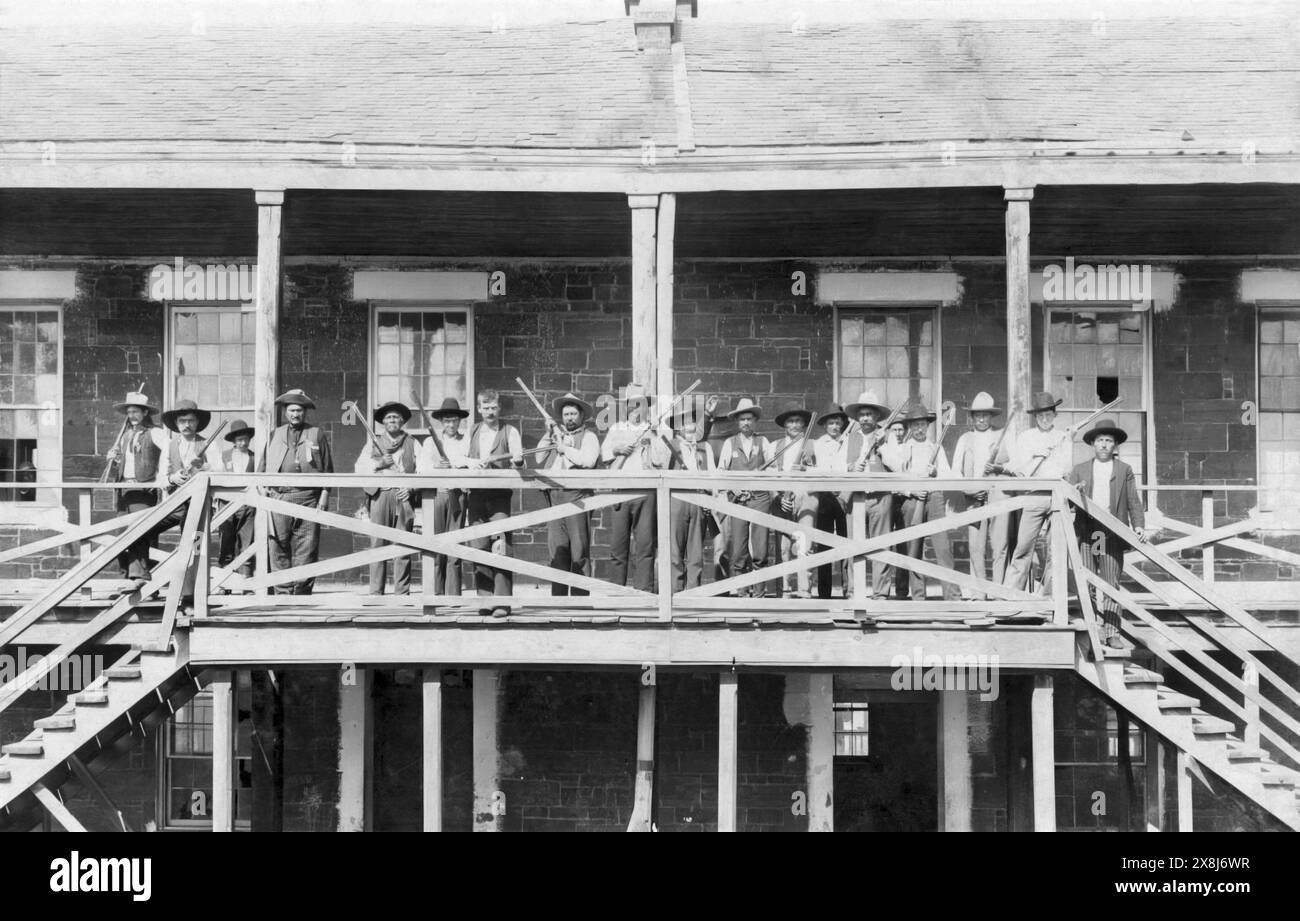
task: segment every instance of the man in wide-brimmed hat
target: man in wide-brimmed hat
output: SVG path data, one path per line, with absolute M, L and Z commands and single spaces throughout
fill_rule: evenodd
M 851 420 L 847 437 L 846 451 L 849 472 L 879 477 L 889 473 L 880 452 L 889 439 L 889 434 L 882 425 L 892 413 L 873 390 L 867 390 L 860 393 L 857 400 L 846 407 L 846 411 Z M 878 537 L 893 529 L 896 509 L 894 493 L 887 491 L 872 491 L 861 493 L 840 492 L 839 499 L 846 517 L 850 514 L 853 497 L 862 496 L 867 516 L 867 537 Z M 893 566 L 873 560 L 870 564 L 872 575 L 872 597 L 884 598 L 895 578 Z M 846 566 L 846 572 L 851 574 L 852 566 Z
M 373 442 L 367 438 L 354 465 L 354 472 L 379 478 L 416 473 L 418 446 L 416 440 L 403 428 L 411 417 L 411 409 L 399 401 L 388 401 L 375 409 L 372 420 L 383 428 Z M 419 497 L 403 486 L 383 487 L 377 484 L 363 487 L 371 523 L 410 532 L 413 528 L 415 508 Z M 408 555 L 392 560 L 394 595 L 409 595 L 411 561 Z M 383 560 L 369 564 L 369 593 L 382 596 L 386 587 L 389 561 Z M 391 542 L 378 537 L 371 537 L 371 548 L 385 546 Z
M 995 475 L 999 455 L 1006 456 L 1005 429 L 994 429 L 992 423 L 995 416 L 1001 415 L 1002 411 L 989 393 L 981 391 L 976 395 L 967 408 L 972 428 L 961 435 L 955 447 L 952 464 L 953 474 L 970 479 L 980 479 Z M 1007 539 L 1009 524 L 1008 516 L 1001 515 L 991 519 L 983 519 L 967 526 L 971 576 L 1002 584 L 1008 559 Z M 967 509 L 973 509 L 988 504 L 991 495 L 983 484 L 976 484 L 964 492 Z M 984 593 L 971 590 L 962 592 L 967 600 L 984 600 Z M 990 576 L 986 554 L 992 543 L 993 568 Z
M 1080 493 L 1132 529 L 1140 542 L 1146 540 L 1144 511 L 1132 468 L 1114 455 L 1127 438 L 1127 433 L 1109 418 L 1101 418 L 1081 437 L 1094 451 L 1094 458 L 1074 466 L 1068 481 L 1078 487 Z M 1128 543 L 1086 514 L 1080 513 L 1075 518 L 1076 536 L 1085 565 L 1112 586 L 1117 588 Z M 1106 644 L 1118 649 L 1126 646 L 1119 636 L 1121 619 L 1118 602 L 1107 593 L 1097 590 L 1097 603 Z
M 672 533 L 671 559 L 674 592 L 697 587 L 702 583 L 705 515 L 699 506 L 686 502 L 673 502 L 670 506 L 670 518 Z M 709 397 L 703 419 L 698 421 L 694 407 L 687 407 L 677 410 L 669 420 L 673 435 L 667 441 L 671 456 L 669 468 L 696 473 L 709 473 L 716 469 L 713 452 L 704 434 L 710 423 L 712 410 L 717 404 L 717 397 Z
M 1017 435 L 1009 452 L 1008 463 L 1001 469 L 1020 477 L 1054 478 L 1065 479 L 1072 469 L 1072 447 L 1068 433 L 1056 429 L 1057 408 L 1063 401 L 1044 391 L 1035 393 L 1026 410 L 1034 424 Z M 1030 495 L 1030 503 L 1021 510 L 1010 560 L 1007 566 L 1004 585 L 1025 590 L 1029 585 L 1034 551 L 1040 533 L 1046 534 L 1046 560 L 1043 569 L 1043 592 L 1050 592 L 1053 551 L 1050 536 L 1050 516 L 1052 504 L 1050 494 Z
M 559 421 L 538 443 L 538 449 L 551 449 L 539 454 L 538 466 L 547 470 L 595 469 L 600 457 L 599 436 L 586 424 L 593 414 L 593 406 L 570 392 L 554 401 L 552 413 Z M 548 522 L 548 547 L 551 567 L 572 573 L 591 576 L 590 545 L 590 512 L 581 512 Z M 547 495 L 552 507 L 590 496 L 592 491 L 572 486 L 547 490 Z M 589 591 L 553 581 L 552 595 L 588 595 Z
M 467 440 L 460 429 L 462 420 L 470 416 L 455 397 L 446 397 L 439 406 L 429 412 L 432 421 L 430 435 L 423 443 L 417 459 L 417 472 L 424 473 L 467 466 L 466 454 Z M 448 485 L 437 490 L 433 500 L 433 519 L 434 533 L 445 533 L 460 528 L 464 511 L 464 495 L 462 490 Z M 460 561 L 444 554 L 434 554 L 434 590 L 441 595 L 460 595 L 462 591 Z
M 812 441 L 809 460 L 813 468 L 820 472 L 835 474 L 846 474 L 855 454 L 851 457 L 850 452 L 860 450 L 860 436 L 851 439 L 848 432 L 849 418 L 842 406 L 832 402 L 822 409 L 815 425 L 823 432 Z M 811 515 L 816 529 L 847 536 L 847 519 L 845 505 L 837 491 L 808 492 L 798 513 L 803 522 Z M 823 564 L 816 569 L 817 593 L 820 598 L 830 598 L 833 586 L 833 568 L 831 564 Z M 842 581 L 845 593 L 849 594 L 850 580 L 847 572 Z M 817 552 L 826 548 L 820 544 L 807 548 L 811 552 Z
M 625 386 L 618 402 L 617 420 L 607 430 L 601 449 L 601 456 L 607 466 L 631 475 L 667 468 L 670 462 L 669 448 L 653 423 L 650 406 L 650 396 L 645 385 L 634 382 Z M 616 504 L 611 508 L 610 577 L 615 584 L 626 585 L 630 574 L 633 587 L 645 591 L 654 591 L 654 572 L 657 498 L 655 492 L 645 496 Z
M 167 491 L 186 484 L 199 470 L 220 470 L 220 448 L 214 445 L 205 444 L 206 440 L 202 435 L 211 423 L 211 412 L 201 408 L 192 400 L 180 400 L 173 408 L 161 414 L 164 426 L 175 434 L 169 439 L 167 451 L 163 453 L 157 476 L 157 485 Z
M 728 416 L 737 426 L 736 433 L 724 441 L 719 454 L 718 469 L 738 473 L 752 473 L 760 470 L 774 458 L 772 443 L 754 430 L 762 409 L 751 397 L 741 397 Z M 728 540 L 729 577 L 745 574 L 766 565 L 768 548 L 768 528 L 730 515 L 727 522 Z M 772 499 L 770 491 L 730 490 L 730 501 L 764 513 L 770 512 Z M 740 592 L 763 598 L 767 593 L 766 587 L 755 585 Z
M 285 422 L 272 432 L 260 455 L 257 472 L 295 474 L 334 473 L 334 468 L 328 438 L 320 428 L 308 423 L 306 415 L 316 404 L 300 389 L 292 389 L 276 398 L 276 404 L 282 407 Z M 288 515 L 271 513 L 270 569 L 276 571 L 308 565 L 317 561 L 320 528 L 318 524 Z M 328 503 L 329 491 L 320 487 L 295 485 L 271 490 L 276 499 L 324 511 Z M 314 584 L 313 577 L 275 588 L 278 594 L 310 595 Z
M 471 470 L 521 468 L 524 464 L 522 439 L 518 428 L 500 419 L 500 398 L 496 389 L 484 388 L 476 394 L 476 405 L 480 420 L 471 429 L 466 439 L 466 463 Z M 476 489 L 470 490 L 467 502 L 467 518 L 470 527 L 510 517 L 513 491 L 509 489 Z M 476 562 L 474 568 L 477 594 L 481 597 L 511 595 L 513 591 L 513 574 L 510 570 Z M 481 537 L 469 542 L 472 547 L 506 557 L 512 556 L 512 532 L 507 530 L 498 534 Z M 479 614 L 505 618 L 510 612 L 510 606 L 499 604 L 491 608 L 479 608 Z
M 936 417 L 920 398 L 912 398 L 905 403 L 897 418 L 906 427 L 907 435 L 902 445 L 885 445 L 881 450 L 885 465 L 895 472 L 912 477 L 951 477 L 952 473 L 942 446 L 930 437 L 930 428 Z M 946 513 L 946 497 L 945 492 L 914 487 L 902 493 L 901 524 L 903 528 L 918 526 L 926 522 L 943 518 Z M 897 575 L 899 590 L 906 589 L 912 600 L 925 600 L 927 596 L 926 579 L 920 574 L 900 568 Z M 946 529 L 931 534 L 930 540 L 938 565 L 947 569 L 955 568 L 951 545 Z M 905 552 L 916 560 L 922 559 L 924 538 L 915 538 L 905 543 Z M 955 583 L 943 581 L 941 587 L 944 600 L 955 600 L 961 595 Z
M 229 566 L 252 543 L 256 510 L 246 505 L 235 510 L 220 527 L 218 565 L 222 568 Z M 256 458 L 250 446 L 256 431 L 244 421 L 236 419 L 232 421 L 223 439 L 229 445 L 220 451 L 220 470 L 231 473 L 254 473 L 256 466 Z M 238 569 L 239 574 L 249 578 L 254 574 L 254 561 L 251 556 Z
M 775 418 L 776 425 L 783 430 L 783 436 L 774 443 L 775 469 L 784 472 L 800 472 L 815 464 L 813 443 L 808 428 L 812 421 L 812 411 L 795 401 L 788 404 Z M 815 522 L 816 500 L 810 498 L 808 491 L 802 488 L 784 490 L 778 494 L 771 514 L 799 524 L 800 531 L 793 534 L 783 531 L 779 532 L 779 563 L 808 555 L 811 544 L 810 531 Z M 790 576 L 785 577 L 777 584 L 784 593 L 796 598 L 809 598 L 810 574 L 805 568 L 794 573 L 792 589 Z
M 129 392 L 121 403 L 115 404 L 115 410 L 125 417 L 119 436 L 106 455 L 113 482 L 140 484 L 138 488 L 118 490 L 116 495 L 118 513 L 140 512 L 157 504 L 157 492 L 153 489 L 163 453 L 167 450 L 167 431 L 153 422 L 152 415 L 157 411 L 142 392 Z M 118 558 L 124 577 L 140 585 L 148 581 L 150 570 L 149 554 L 157 537 L 147 533 L 126 549 Z

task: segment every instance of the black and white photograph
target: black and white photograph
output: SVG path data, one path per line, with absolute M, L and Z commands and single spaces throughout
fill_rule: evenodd
M 114 860 L 115 833 L 150 832 L 155 861 L 203 839 L 209 859 L 259 852 L 197 832 L 1235 832 L 1176 846 L 1125 835 L 1055 838 L 1108 855 L 1076 870 L 1099 893 L 1249 894 L 1254 833 L 1300 831 L 1300 1 L 1159 0 L 260 0 L 6 0 L 0 7 L 0 831 L 90 832 L 43 848 L 32 890 L 150 900 L 148 866 Z M 985 842 L 967 859 L 996 868 L 1002 843 Z

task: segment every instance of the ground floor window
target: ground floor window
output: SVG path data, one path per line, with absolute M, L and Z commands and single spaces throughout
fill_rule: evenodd
M 1262 309 L 1259 320 L 1258 472 L 1260 491 L 1260 509 L 1264 512 L 1297 514 L 1300 510 L 1300 307 Z
M 164 722 L 159 740 L 159 796 L 158 813 L 163 827 L 181 829 L 211 827 L 213 731 L 213 705 L 210 691 L 202 691 Z M 252 788 L 251 765 L 253 747 L 251 677 L 249 671 L 235 671 L 235 816 L 237 828 L 249 828 L 252 806 Z
M 865 757 L 869 755 L 869 718 L 868 705 L 865 701 L 858 703 L 834 703 L 834 717 L 835 755 L 842 757 Z
M 32 483 L 31 487 L 0 487 L 0 517 L 16 511 L 15 505 L 56 505 L 59 499 L 54 489 L 39 489 L 34 485 L 40 481 L 57 482 L 61 477 L 62 386 L 60 310 L 52 307 L 0 309 L 0 481 L 10 483 Z

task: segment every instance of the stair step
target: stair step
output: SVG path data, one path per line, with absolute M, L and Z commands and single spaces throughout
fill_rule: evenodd
M 0 754 L 16 757 L 41 757 L 44 753 L 42 741 L 29 739 L 4 745 L 0 750 Z
M 108 691 L 101 689 L 92 689 L 83 691 L 71 696 L 73 703 L 79 706 L 91 706 L 106 705 L 108 702 Z
M 1296 783 L 1294 778 L 1282 775 L 1272 771 L 1264 770 L 1259 773 L 1260 780 L 1265 787 L 1290 790 L 1295 788 Z
M 0 767 L 0 783 L 9 782 L 11 776 L 8 768 Z
M 1124 679 L 1127 686 L 1149 685 L 1157 687 L 1162 684 L 1163 678 L 1159 673 L 1137 666 L 1125 667 L 1124 674 Z
M 1229 762 L 1245 764 L 1259 763 L 1260 764 L 1269 762 L 1270 756 L 1263 749 L 1242 747 L 1234 747 L 1230 745 L 1228 749 L 1227 758 Z
M 1102 646 L 1103 660 L 1129 660 L 1132 656 L 1132 649 L 1119 649 L 1107 646 Z
M 1200 704 L 1198 699 L 1172 691 L 1158 692 L 1158 705 L 1161 710 L 1178 710 L 1190 712 Z
M 59 731 L 74 730 L 76 725 L 75 715 L 58 713 L 34 721 L 34 725 L 37 729 Z
M 1193 732 L 1197 735 L 1227 735 L 1235 731 L 1235 725 L 1229 721 L 1208 715 L 1199 715 L 1193 714 Z
M 123 665 L 112 666 L 106 669 L 104 673 L 108 678 L 115 680 L 132 680 L 141 678 L 141 667 L 137 664 Z

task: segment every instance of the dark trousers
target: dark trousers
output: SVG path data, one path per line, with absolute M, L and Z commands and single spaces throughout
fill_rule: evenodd
M 149 552 L 157 543 L 157 530 L 152 530 L 129 546 L 119 555 L 118 561 L 124 577 L 130 579 L 148 579 L 150 575 L 150 565 Z M 156 489 L 131 489 L 119 491 L 117 499 L 117 509 L 119 513 L 131 513 L 143 511 L 156 505 L 158 501 Z
M 611 579 L 615 584 L 626 585 L 630 558 L 633 588 L 645 591 L 654 591 L 655 536 L 657 509 L 657 497 L 652 493 L 645 497 L 613 506 L 611 548 Z
M 671 504 L 672 547 L 671 552 L 674 592 L 697 587 L 701 584 L 703 567 L 703 542 L 702 509 L 698 506 L 679 501 Z
M 894 493 L 875 493 L 867 494 L 843 492 L 838 494 L 827 494 L 826 504 L 838 510 L 834 519 L 836 526 L 844 528 L 834 533 L 845 533 L 852 513 L 852 499 L 859 495 L 864 503 L 866 516 L 866 538 L 876 538 L 889 533 L 894 523 Z M 896 579 L 894 566 L 870 559 L 868 566 L 871 576 L 871 591 L 867 594 L 871 597 L 888 598 L 891 583 Z M 846 561 L 845 596 L 850 596 L 852 589 L 852 561 Z M 829 567 L 822 567 L 826 572 L 826 593 L 820 597 L 829 597 Z
M 413 526 L 413 511 L 409 501 L 399 501 L 396 489 L 381 489 L 369 502 L 370 521 L 375 524 L 396 528 L 410 532 Z M 411 556 L 403 556 L 390 561 L 371 562 L 369 573 L 369 590 L 371 594 L 383 594 L 387 581 L 390 564 L 394 575 L 394 595 L 409 595 L 411 564 Z M 390 541 L 374 536 L 371 541 L 371 548 L 389 545 Z
M 1076 536 L 1084 564 L 1092 572 L 1099 575 L 1107 584 L 1118 588 L 1123 566 L 1123 557 L 1128 545 L 1123 540 L 1084 514 L 1077 513 L 1075 522 Z M 1119 602 L 1099 589 L 1095 593 L 1095 608 L 1108 635 L 1117 631 L 1120 624 Z
M 458 489 L 439 489 L 434 499 L 434 526 L 436 534 L 443 534 L 460 528 L 464 505 L 464 494 Z M 460 595 L 462 590 L 460 560 L 437 553 L 434 557 L 435 585 L 435 592 L 444 595 Z
M 511 490 L 485 490 L 477 489 L 470 491 L 468 499 L 468 521 L 471 526 L 509 518 L 511 509 Z M 478 595 L 511 595 L 513 590 L 513 574 L 510 570 L 500 569 L 480 563 L 475 563 L 475 581 Z M 503 556 L 511 556 L 511 532 L 505 531 L 494 540 L 492 536 L 483 537 L 470 542 L 470 546 L 482 550 L 490 550 Z
M 269 563 L 271 572 L 276 572 L 317 562 L 320 528 L 318 524 L 294 517 L 272 512 L 270 519 Z M 314 507 L 318 505 L 321 490 L 288 489 L 275 496 L 282 501 L 303 506 Z M 314 577 L 274 587 L 275 594 L 311 595 L 314 584 Z
M 587 576 L 591 576 L 590 549 L 590 515 L 586 512 L 548 521 L 548 546 L 551 567 L 572 573 Z M 583 490 L 554 489 L 547 492 L 549 503 L 553 507 L 585 497 L 590 493 Z M 552 595 L 561 596 L 567 595 L 580 596 L 590 595 L 587 590 L 573 587 L 560 583 L 552 583 Z
M 942 518 L 945 514 L 945 494 L 940 491 L 931 491 L 925 500 L 909 497 L 903 499 L 902 507 L 903 527 L 911 527 Z M 934 549 L 937 565 L 947 569 L 954 569 L 954 561 L 950 539 L 946 530 L 940 530 L 929 538 Z M 914 600 L 926 600 L 926 578 L 920 574 L 899 568 L 898 579 L 900 586 L 910 585 L 910 597 Z M 924 538 L 917 538 L 906 542 L 903 552 L 915 559 L 922 560 Z M 942 597 L 946 600 L 956 600 L 960 598 L 960 590 L 954 583 L 944 581 L 942 585 Z
M 254 530 L 255 510 L 246 506 L 238 509 L 220 527 L 219 536 L 218 567 L 225 568 L 252 543 Z M 251 558 L 239 567 L 238 574 L 249 578 L 253 575 L 255 561 Z
M 734 576 L 748 573 L 765 565 L 768 557 L 768 528 L 733 516 L 727 516 L 728 540 L 729 575 Z M 770 511 L 772 499 L 771 493 L 755 493 L 743 506 L 747 508 L 766 513 Z M 766 587 L 760 584 L 746 589 L 741 593 L 758 595 L 765 592 Z

